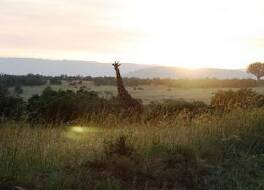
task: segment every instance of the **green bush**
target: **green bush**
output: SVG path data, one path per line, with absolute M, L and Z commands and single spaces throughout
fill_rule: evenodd
M 26 104 L 23 100 L 22 98 L 18 97 L 7 96 L 2 94 L 1 96 L 0 94 L 0 116 L 2 120 L 6 120 L 9 119 L 13 120 L 17 120 L 21 119 L 25 112 L 25 108 Z
M 49 123 L 70 122 L 81 118 L 86 119 L 94 115 L 101 115 L 113 112 L 114 108 L 113 101 L 109 101 L 101 98 L 93 91 L 86 91 L 82 89 L 76 92 L 70 91 L 71 90 L 63 91 L 55 91 L 50 88 L 46 88 L 40 96 L 36 95 L 32 97 L 28 100 L 27 110 L 28 114 L 28 120 L 32 122 Z

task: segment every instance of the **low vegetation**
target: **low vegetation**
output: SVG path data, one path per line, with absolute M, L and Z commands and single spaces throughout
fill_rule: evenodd
M 264 96 L 248 88 L 237 90 L 219 90 L 213 95 L 209 104 L 199 101 L 187 101 L 180 99 L 175 100 L 169 99 L 160 102 L 154 101 L 144 106 L 144 112 L 138 117 L 129 117 L 119 104 L 116 97 L 106 91 L 107 98 L 102 97 L 96 92 L 83 88 L 75 91 L 69 90 L 54 90 L 48 87 L 40 95 L 34 95 L 27 100 L 21 98 L 18 92 L 13 96 L 8 92 L 7 86 L 1 86 L 0 94 L 0 189 L 18 189 L 35 190 L 58 189 L 81 190 L 85 189 L 100 190 L 119 190 L 123 189 L 140 190 L 170 189 L 189 190 L 197 189 L 228 190 L 238 189 L 245 190 L 259 190 L 264 189 Z
M 112 96 L 107 99 L 99 96 L 96 92 L 83 89 L 77 90 L 76 92 L 69 90 L 61 90 L 57 91 L 47 87 L 42 93 L 41 95 L 34 95 L 26 101 L 19 97 L 19 95 L 11 97 L 5 89 L 0 90 L 2 92 L 0 96 L 0 113 L 2 121 L 16 120 L 25 121 L 35 125 L 42 124 L 55 125 L 63 123 L 96 122 L 105 122 L 107 118 L 114 118 L 119 121 L 126 121 L 128 118 L 131 123 L 134 119 L 129 117 L 119 104 L 117 98 Z M 168 99 L 161 102 L 154 101 L 149 104 L 144 106 L 144 113 L 140 115 L 140 120 L 141 122 L 169 120 L 177 118 L 189 121 L 196 117 L 198 117 L 202 114 L 208 114 L 223 113 L 237 108 L 246 109 L 260 108 L 264 107 L 264 95 L 256 93 L 256 92 L 250 89 L 241 89 L 237 91 L 230 90 L 226 91 L 220 90 L 212 96 L 210 104 L 206 104 L 200 101 L 195 101 L 189 102 L 182 100 L 176 100 Z M 138 117 L 135 117 L 135 122 L 139 122 Z
M 214 115 L 209 117 L 202 115 L 185 124 L 162 121 L 158 123 L 136 123 L 132 124 L 109 122 L 104 125 L 96 125 L 92 123 L 88 123 L 83 126 L 72 125 L 55 128 L 32 128 L 26 124 L 20 123 L 3 123 L 0 129 L 0 189 L 11 189 L 16 186 L 28 189 L 163 189 L 263 189 L 264 168 L 263 163 L 264 132 L 263 128 L 264 122 L 264 110 L 259 108 L 251 110 L 235 110 L 220 116 Z
M 220 90 L 214 94 L 211 100 L 211 104 L 216 110 L 225 111 L 229 111 L 234 109 L 235 108 L 242 108 L 244 109 L 258 107 L 263 107 L 264 105 L 264 96 L 257 93 L 251 89 L 241 89 L 237 91 L 228 90 L 226 91 Z

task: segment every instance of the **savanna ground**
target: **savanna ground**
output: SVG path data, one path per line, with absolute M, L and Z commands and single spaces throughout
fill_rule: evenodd
M 117 117 L 110 115 L 100 122 L 82 122 L 45 127 L 33 126 L 21 121 L 17 122 L 7 121 L 1 123 L 0 132 L 0 189 L 10 190 L 17 188 L 29 190 L 76 190 L 124 190 L 128 189 L 135 190 L 139 189 L 150 190 L 162 189 L 189 190 L 195 189 L 200 190 L 210 189 L 215 190 L 264 190 L 264 108 L 249 109 L 236 109 L 222 113 L 204 113 L 191 120 L 187 120 L 177 116 L 166 119 L 132 122 L 125 120 L 120 121 Z M 136 88 L 128 88 L 132 95 L 137 98 L 141 98 L 145 104 L 153 100 L 172 99 L 200 100 L 209 103 L 211 97 L 218 89 L 197 89 L 169 88 L 165 86 L 140 86 Z M 108 96 L 115 95 L 116 88 L 112 86 L 96 86 L 90 83 L 72 86 L 65 82 L 61 85 L 52 85 L 53 89 L 67 89 L 76 90 L 83 86 L 87 89 L 99 92 L 101 96 Z M 22 97 L 29 98 L 32 94 L 41 93 L 46 85 L 34 87 L 23 87 Z M 264 88 L 255 88 L 260 94 L 264 94 Z
M 226 90 L 231 89 L 236 90 L 240 88 L 175 88 L 169 87 L 162 85 L 140 85 L 136 87 L 127 87 L 127 89 L 132 96 L 142 100 L 144 104 L 148 104 L 152 101 L 161 101 L 165 99 L 184 99 L 188 101 L 192 101 L 194 100 L 198 101 L 202 101 L 209 104 L 211 98 L 215 92 L 221 89 Z M 116 90 L 116 86 L 108 85 L 102 85 L 98 86 L 93 84 L 93 82 L 89 81 L 83 81 L 81 85 L 77 83 L 72 86 L 69 82 L 63 81 L 61 85 L 50 85 L 52 89 L 57 90 L 61 89 L 62 90 L 67 90 L 67 89 L 75 91 L 81 88 L 98 92 L 100 96 L 107 98 L 112 95 L 116 96 L 117 94 Z M 26 86 L 22 87 L 23 91 L 24 92 L 20 95 L 26 99 L 30 98 L 33 94 L 40 94 L 48 85 L 42 85 L 40 86 Z M 264 94 L 264 87 L 256 87 L 252 89 L 261 94 Z M 10 89 L 12 92 L 13 88 Z

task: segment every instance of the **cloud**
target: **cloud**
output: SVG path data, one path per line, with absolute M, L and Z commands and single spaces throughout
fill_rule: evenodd
M 110 24 L 115 22 L 114 17 L 115 4 L 108 3 L 102 0 L 98 1 L 85 1 L 79 0 L 76 2 L 59 0 L 55 1 L 42 1 L 23 0 L 19 1 L 0 1 L 0 11 L 2 16 L 0 16 L 0 23 L 3 23 L 0 27 L 0 48 L 4 48 L 31 49 L 38 49 L 71 50 L 76 51 L 80 50 L 84 51 L 105 53 L 106 52 L 115 52 L 128 45 L 131 41 L 135 41 L 141 35 L 136 31 L 132 31 Z

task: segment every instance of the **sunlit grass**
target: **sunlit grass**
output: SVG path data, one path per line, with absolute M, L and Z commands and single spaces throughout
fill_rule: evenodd
M 254 138 L 261 135 L 260 126 L 264 126 L 264 109 L 249 111 L 236 111 L 230 114 L 226 114 L 222 117 L 214 116 L 208 119 L 204 118 L 199 118 L 188 124 L 183 125 L 179 123 L 163 122 L 152 124 L 148 123 L 144 124 L 122 124 L 106 128 L 102 125 L 87 124 L 82 126 L 77 125 L 55 128 L 32 128 L 24 124 L 9 123 L 0 125 L 0 185 L 2 180 L 8 180 L 15 185 L 23 185 L 36 188 L 39 184 L 46 189 L 70 189 L 71 184 L 80 183 L 85 182 L 78 182 L 81 174 L 71 172 L 71 168 L 77 168 L 88 161 L 102 156 L 103 149 L 106 141 L 111 141 L 116 138 L 123 135 L 127 136 L 135 148 L 137 152 L 141 155 L 154 145 L 162 144 L 167 146 L 180 145 L 193 149 L 195 153 L 205 159 L 214 160 L 214 163 L 220 162 L 221 156 L 219 149 L 223 144 L 227 144 L 226 151 L 231 151 L 236 144 L 241 139 L 246 138 L 250 147 L 245 147 L 243 151 L 248 154 L 256 144 Z

